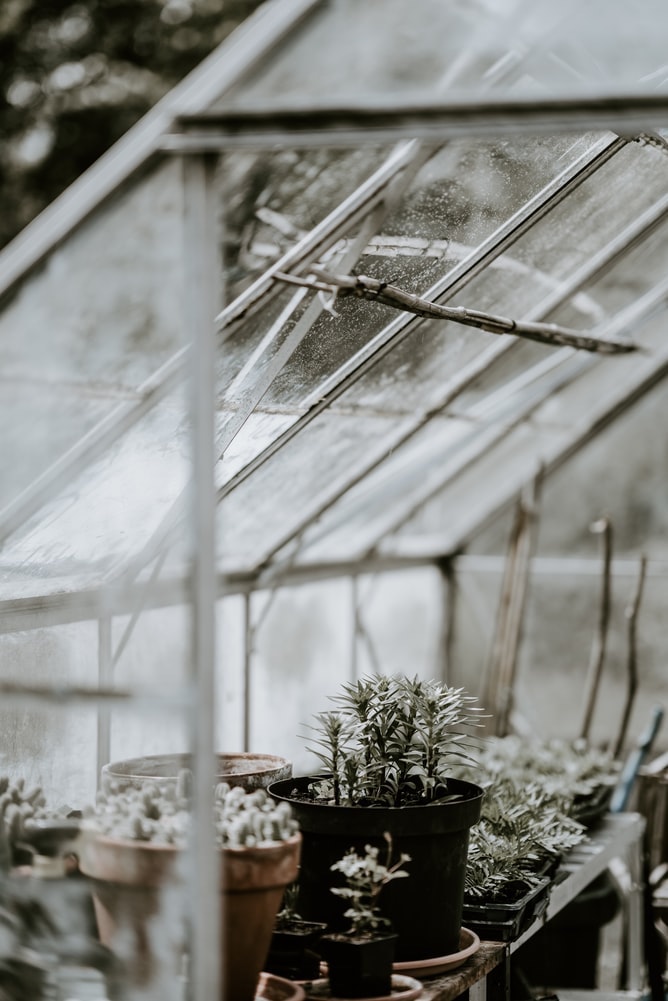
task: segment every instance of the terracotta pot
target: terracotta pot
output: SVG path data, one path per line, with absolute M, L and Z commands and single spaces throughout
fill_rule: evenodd
M 290 778 L 292 774 L 292 764 L 288 759 L 275 755 L 246 752 L 230 752 L 217 755 L 217 781 L 225 781 L 231 786 L 241 786 L 247 791 L 266 787 L 272 782 Z M 179 772 L 192 766 L 192 755 L 184 754 L 153 755 L 123 760 L 106 764 L 101 771 L 101 787 L 104 792 L 109 792 L 111 783 L 115 781 L 120 789 L 131 787 L 139 788 L 148 781 L 155 780 L 176 782 Z
M 302 838 L 299 832 L 286 842 L 263 848 L 228 849 L 224 851 L 221 877 L 224 890 L 223 911 L 223 998 L 227 1001 L 253 1001 L 258 978 L 268 954 L 275 920 L 281 904 L 285 887 L 297 878 Z
M 91 882 L 99 935 L 102 943 L 112 949 L 124 967 L 126 981 L 132 988 L 147 989 L 146 997 L 171 997 L 176 977 L 180 976 L 186 941 L 183 910 L 183 895 L 186 889 L 185 852 L 175 847 L 113 838 L 87 832 L 82 840 L 80 866 Z M 254 1001 L 258 978 L 268 952 L 272 931 L 285 888 L 297 877 L 302 835 L 298 833 L 285 842 L 264 847 L 226 849 L 222 852 L 221 881 L 223 979 L 221 996 L 225 1001 Z

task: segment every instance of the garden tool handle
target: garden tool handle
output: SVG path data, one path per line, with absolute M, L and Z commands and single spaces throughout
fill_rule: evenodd
M 652 746 L 660 727 L 664 714 L 663 708 L 655 705 L 649 724 L 639 739 L 637 746 L 630 754 L 624 766 L 618 783 L 613 794 L 610 805 L 610 812 L 623 812 L 626 808 L 636 776 Z

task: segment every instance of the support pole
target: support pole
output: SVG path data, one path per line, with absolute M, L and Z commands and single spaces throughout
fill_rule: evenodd
M 113 666 L 111 620 L 111 616 L 103 616 L 98 621 L 98 684 L 100 688 L 106 689 L 111 687 L 113 679 Z M 110 761 L 111 723 L 111 710 L 105 704 L 98 704 L 97 717 L 97 763 L 96 788 L 99 784 L 101 768 Z
M 193 802 L 193 836 L 189 857 L 191 928 L 190 998 L 194 1001 L 207 1001 L 220 996 L 220 924 L 219 862 L 212 819 L 212 791 L 215 781 L 215 609 L 216 577 L 214 449 L 215 407 L 215 351 L 214 322 L 217 306 L 215 291 L 217 278 L 218 246 L 216 229 L 217 209 L 213 185 L 216 158 L 205 155 L 183 159 L 184 221 L 184 318 L 186 337 L 190 344 L 190 411 L 192 423 L 193 488 L 191 498 L 191 527 L 192 687 L 191 743 L 194 761 Z

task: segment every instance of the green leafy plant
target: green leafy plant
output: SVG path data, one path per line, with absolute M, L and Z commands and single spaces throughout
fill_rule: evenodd
M 476 773 L 477 780 L 492 783 L 500 776 L 512 776 L 517 783 L 529 781 L 539 784 L 546 792 L 559 799 L 567 811 L 577 799 L 596 793 L 601 787 L 613 788 L 618 781 L 620 767 L 610 752 L 591 745 L 583 739 L 572 741 L 556 738 L 545 740 L 510 735 L 500 738 L 489 738 L 479 752 Z
M 514 885 L 521 884 L 526 890 L 538 884 L 549 866 L 586 837 L 585 828 L 567 814 L 568 799 L 556 795 L 535 782 L 518 782 L 512 777 L 497 777 L 493 784 L 493 794 L 484 798 L 480 822 L 470 831 L 465 887 L 466 895 L 471 898 L 501 898 Z
M 98 792 L 96 805 L 83 811 L 89 827 L 115 837 L 178 846 L 186 845 L 190 827 L 190 801 L 189 797 L 190 773 L 183 769 L 176 783 L 147 782 L 140 789 L 132 787 L 117 789 L 112 786 L 108 793 Z M 219 783 L 215 790 L 213 805 L 213 816 L 219 848 L 253 847 L 288 840 L 299 828 L 288 803 L 274 803 L 263 788 L 248 793 L 240 786 L 231 787 L 226 783 Z
M 477 700 L 461 690 L 438 682 L 405 677 L 373 676 L 342 686 L 340 693 L 334 696 L 335 710 L 317 714 L 309 749 L 319 760 L 326 774 L 312 788 L 314 798 L 340 805 L 377 805 L 400 806 L 428 802 L 447 794 L 447 776 L 454 762 L 471 762 L 469 748 L 472 727 L 478 725 L 483 710 L 473 705 Z
M 409 873 L 401 867 L 411 859 L 408 854 L 402 853 L 395 863 L 391 864 L 392 842 L 390 835 L 385 833 L 387 847 L 385 862 L 379 860 L 380 849 L 366 844 L 364 855 L 360 855 L 352 848 L 339 860 L 330 867 L 332 871 L 339 872 L 344 876 L 346 885 L 342 887 L 332 887 L 330 892 L 350 902 L 350 906 L 343 915 L 350 920 L 350 926 L 346 934 L 351 937 L 373 937 L 379 930 L 391 927 L 391 922 L 380 913 L 378 899 L 383 887 L 396 878 L 408 877 Z

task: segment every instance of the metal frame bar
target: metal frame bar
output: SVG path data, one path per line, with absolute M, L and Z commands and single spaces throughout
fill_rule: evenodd
M 404 168 L 410 165 L 416 155 L 419 145 L 414 140 L 397 144 L 377 170 L 316 226 L 306 234 L 250 286 L 216 316 L 217 329 L 229 337 L 236 323 L 252 314 L 281 289 L 275 285 L 274 272 L 288 269 L 298 273 L 353 226 L 368 215 L 369 211 L 385 197 L 386 188 Z
M 190 740 L 194 761 L 192 842 L 189 854 L 191 884 L 191 951 L 190 978 L 193 1001 L 206 1001 L 220 994 L 220 925 L 219 862 L 211 816 L 211 790 L 215 784 L 215 770 L 216 608 L 214 450 L 215 404 L 215 339 L 212 319 L 217 308 L 216 271 L 218 260 L 217 208 L 213 185 L 215 158 L 186 158 L 183 163 L 185 276 L 183 320 L 186 332 L 192 332 L 190 387 L 190 413 L 192 417 L 193 487 L 191 498 L 191 563 L 192 653 L 191 676 L 194 693 L 190 716 Z
M 112 643 L 112 620 L 110 616 L 100 617 L 98 624 L 98 683 L 100 688 L 112 687 L 113 679 Z M 98 706 L 97 719 L 97 774 L 98 782 L 102 767 L 110 760 L 111 736 L 111 715 L 108 706 L 104 705 Z
M 281 143 L 297 146 L 346 145 L 360 141 L 371 142 L 399 141 L 408 137 L 426 141 L 440 141 L 461 136 L 498 134 L 511 131 L 516 134 L 609 129 L 628 136 L 661 128 L 668 118 L 668 95 L 660 93 L 627 93 L 614 96 L 582 96 L 548 98 L 535 94 L 529 99 L 493 98 L 479 101 L 443 102 L 428 98 L 420 103 L 392 95 L 391 102 L 380 99 L 371 104 L 353 106 L 310 102 L 307 107 L 255 106 L 242 109 L 228 109 L 176 117 L 172 131 L 165 134 L 160 148 L 169 152 L 192 153 L 242 147 L 264 146 Z

